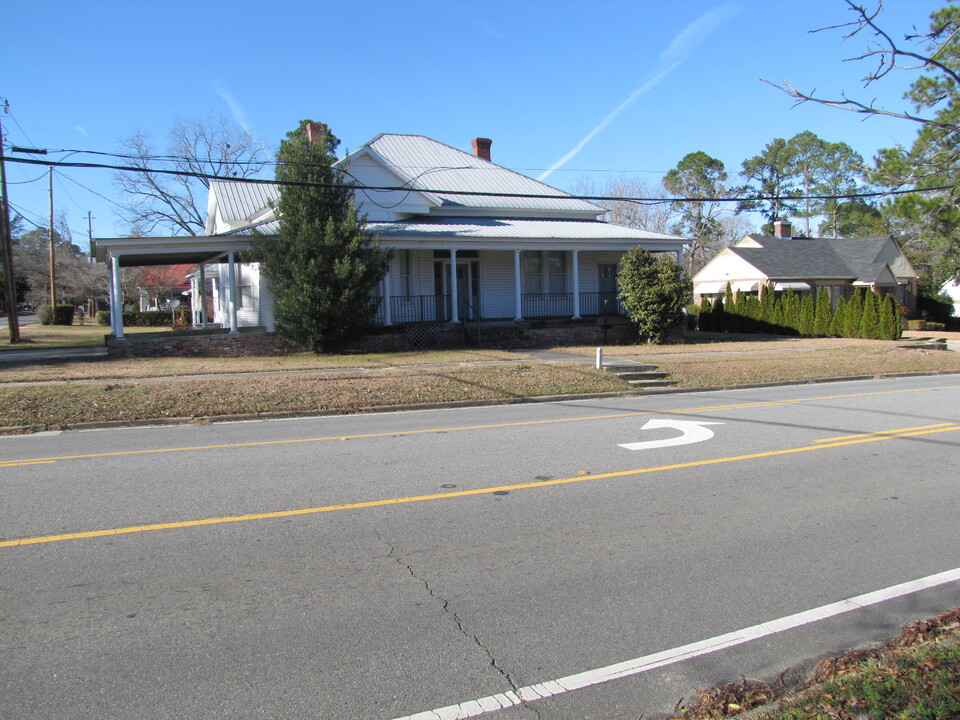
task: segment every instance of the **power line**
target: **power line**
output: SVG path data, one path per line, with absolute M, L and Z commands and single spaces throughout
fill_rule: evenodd
M 7 158 L 8 162 L 34 165 L 96 169 L 109 169 L 126 172 L 150 173 L 228 182 L 280 186 L 307 187 L 336 189 L 345 188 L 362 191 L 394 192 L 419 192 L 443 195 L 482 197 L 596 201 L 601 202 L 626 202 L 652 204 L 695 202 L 735 202 L 740 203 L 756 201 L 781 200 L 850 200 L 953 190 L 953 186 L 939 186 L 907 190 L 890 190 L 840 194 L 790 196 L 758 195 L 739 197 L 627 197 L 587 195 L 491 192 L 426 188 L 408 186 L 375 186 L 344 183 L 318 183 L 218 176 L 213 174 L 187 171 L 93 163 L 36 160 L 28 158 Z

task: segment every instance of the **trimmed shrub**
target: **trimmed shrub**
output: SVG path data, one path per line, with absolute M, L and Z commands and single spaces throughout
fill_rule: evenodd
M 48 304 L 44 304 L 38 310 L 38 322 L 42 325 L 63 325 L 67 326 L 72 325 L 76 308 L 75 305 L 59 304 L 54 308 Z
M 125 327 L 171 327 L 173 320 L 171 311 L 165 310 L 137 312 L 139 311 L 125 311 L 122 315 L 122 322 Z M 105 326 L 110 325 L 110 319 L 111 315 L 110 311 L 107 310 L 98 312 L 97 319 L 98 323 Z

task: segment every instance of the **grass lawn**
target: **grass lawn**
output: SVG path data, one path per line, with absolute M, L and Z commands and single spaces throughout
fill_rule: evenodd
M 0 341 L 0 352 L 5 351 L 14 352 L 18 350 L 91 347 L 103 347 L 105 336 L 110 334 L 110 328 L 88 320 L 84 325 L 63 326 L 59 325 L 42 325 L 35 323 L 19 326 L 21 342 L 11 345 L 6 318 L 0 319 L 3 326 Z M 124 332 L 130 334 L 146 332 L 160 332 L 169 331 L 169 328 L 125 327 Z
M 441 402 L 482 401 L 528 397 L 634 391 L 632 386 L 612 374 L 596 370 L 583 356 L 593 354 L 596 348 L 559 348 L 571 354 L 571 362 L 542 362 L 522 352 L 477 349 L 373 354 L 317 355 L 306 353 L 277 357 L 214 358 L 89 359 L 23 363 L 0 362 L 0 428 L 7 432 L 66 427 L 82 423 L 172 418 L 205 419 L 220 416 L 323 412 L 351 412 L 367 408 Z M 604 348 L 607 357 L 627 357 L 655 364 L 683 388 L 706 388 L 835 377 L 935 371 L 960 372 L 960 353 L 926 348 L 910 348 L 896 342 L 836 339 L 766 338 L 751 342 L 703 342 L 663 346 L 629 346 Z M 102 327 L 27 326 L 37 342 L 18 347 L 46 346 L 66 342 L 80 343 L 103 334 Z

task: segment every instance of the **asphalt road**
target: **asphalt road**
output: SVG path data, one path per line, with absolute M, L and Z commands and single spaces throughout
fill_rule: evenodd
M 0 593 L 0 718 L 190 717 L 371 719 L 468 717 L 502 705 L 490 718 L 634 718 L 668 710 L 695 688 L 739 677 L 768 675 L 809 657 L 885 639 L 906 622 L 960 605 L 960 472 L 960 376 L 937 377 L 346 417 L 0 437 Z

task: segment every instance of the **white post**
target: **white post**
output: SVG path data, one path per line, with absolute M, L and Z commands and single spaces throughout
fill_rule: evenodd
M 450 249 L 451 272 L 450 281 L 451 303 L 451 323 L 459 323 L 458 292 L 456 249 Z
M 229 316 L 230 334 L 234 335 L 238 334 L 238 328 L 236 298 L 237 291 L 235 265 L 235 255 L 234 251 L 228 251 L 228 310 Z
M 390 292 L 391 284 L 391 276 L 389 266 L 388 266 L 383 279 L 383 298 L 385 305 L 385 326 L 393 326 L 392 317 L 391 296 Z
M 201 327 L 205 328 L 208 323 L 206 297 L 206 288 L 205 265 L 201 264 L 199 267 L 199 288 L 200 310 L 200 314 L 199 318 Z
M 521 267 L 521 249 L 515 249 L 514 265 L 515 285 L 515 321 L 519 321 L 523 319 L 522 312 L 522 282 Z
M 573 293 L 573 314 L 572 319 L 581 319 L 580 308 L 580 296 L 579 273 L 579 250 L 572 250 Z
M 111 258 L 113 289 L 113 307 L 111 311 L 112 328 L 116 340 L 123 340 L 123 320 L 122 316 L 123 310 L 119 256 L 112 255 Z
M 603 351 L 602 347 L 596 347 L 596 369 L 603 369 Z

